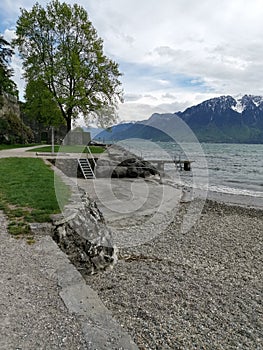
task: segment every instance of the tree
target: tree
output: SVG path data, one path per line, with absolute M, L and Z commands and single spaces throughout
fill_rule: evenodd
M 13 74 L 13 70 L 11 69 L 9 65 L 13 54 L 14 53 L 9 43 L 4 39 L 2 35 L 0 35 L 0 95 L 4 92 L 6 92 L 17 97 L 18 97 L 18 91 L 15 83 L 13 82 L 11 78 Z
M 44 91 L 49 91 L 51 100 L 56 102 L 61 114 L 66 122 L 68 131 L 71 131 L 71 123 L 80 113 L 87 118 L 90 114 L 99 112 L 99 124 L 102 120 L 100 111 L 108 108 L 117 107 L 118 102 L 122 100 L 122 94 L 118 64 L 104 55 L 103 50 L 103 44 L 91 22 L 85 9 L 77 4 L 71 6 L 65 3 L 61 3 L 57 0 L 52 0 L 45 9 L 36 3 L 30 12 L 21 8 L 21 15 L 17 21 L 16 32 L 17 37 L 13 43 L 18 46 L 19 52 L 23 60 L 24 74 L 27 85 L 36 79 L 46 86 Z
M 55 99 L 50 91 L 46 86 L 45 82 L 41 80 L 30 80 L 27 84 L 25 92 L 25 101 L 23 108 L 24 113 L 31 119 L 35 119 L 39 122 L 49 127 L 53 126 L 57 126 L 62 125 L 64 121 L 60 110 L 58 105 L 55 100 Z

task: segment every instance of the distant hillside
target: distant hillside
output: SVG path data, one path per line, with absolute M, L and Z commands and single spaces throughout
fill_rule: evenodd
M 130 138 L 138 138 L 147 139 L 155 141 L 167 141 L 171 140 L 170 134 L 176 126 L 175 120 L 177 116 L 189 126 L 200 142 L 215 142 L 238 143 L 263 143 L 263 97 L 259 96 L 245 95 L 241 99 L 236 99 L 230 96 L 223 96 L 205 101 L 195 106 L 188 108 L 183 112 L 179 112 L 172 114 L 154 114 L 147 120 L 135 123 L 125 123 L 114 126 L 110 129 L 99 133 L 95 138 L 103 140 L 120 140 Z

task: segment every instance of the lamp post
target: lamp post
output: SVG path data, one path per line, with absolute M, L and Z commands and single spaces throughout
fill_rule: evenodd
M 52 150 L 52 154 L 54 154 L 54 126 L 52 126 L 51 129 L 51 136 Z

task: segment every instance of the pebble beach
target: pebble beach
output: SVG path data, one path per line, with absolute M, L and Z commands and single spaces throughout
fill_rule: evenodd
M 182 232 L 180 225 L 190 203 L 182 203 L 174 219 L 163 232 L 147 243 L 133 247 L 120 249 L 118 262 L 114 269 L 105 273 L 91 276 L 84 276 L 88 284 L 97 291 L 101 299 L 116 319 L 131 336 L 140 349 L 179 349 L 183 350 L 200 349 L 220 350 L 233 349 L 263 349 L 263 319 L 262 296 L 263 287 L 262 264 L 262 245 L 263 219 L 262 210 L 207 200 L 200 217 L 193 227 L 187 232 Z

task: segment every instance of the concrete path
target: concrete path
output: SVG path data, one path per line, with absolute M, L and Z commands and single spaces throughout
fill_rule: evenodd
M 59 157 L 60 158 L 68 158 L 73 157 L 71 158 L 76 158 L 81 155 L 77 153 L 57 153 L 53 154 L 50 152 L 51 153 L 34 152 L 34 150 L 42 146 L 37 145 L 39 146 L 33 146 L 4 150 L 0 150 L 0 158 L 18 157 L 27 158 L 44 158 L 44 159 L 48 158 L 50 159 Z M 50 145 L 43 145 L 43 147 L 48 146 L 52 146 Z
M 114 244 L 119 248 L 130 247 L 145 243 L 151 240 L 163 231 L 175 217 L 180 205 L 182 190 L 166 184 L 160 184 L 155 180 L 138 178 L 132 179 L 110 179 L 100 178 L 102 179 L 87 180 L 77 179 L 78 185 L 88 193 L 90 198 L 96 201 L 98 207 L 102 213 L 107 225 L 111 230 Z
M 139 178 L 131 179 L 99 178 L 101 179 L 90 179 L 86 180 L 82 179 L 77 179 L 77 183 L 82 189 L 86 190 L 90 197 L 95 200 L 105 219 L 108 223 L 116 220 L 132 218 L 136 220 L 145 216 L 149 216 L 153 215 L 157 212 L 164 215 L 168 212 L 172 211 L 178 206 L 181 196 L 181 189 L 159 183 L 155 180 Z
M 1 150 L 0 153 L 0 158 L 17 157 L 36 158 L 39 156 L 35 153 L 37 152 L 26 152 L 35 148 L 39 148 L 41 146 L 29 146 L 31 147 L 14 148 L 16 149 Z
M 7 350 L 22 349 L 26 350 L 45 349 L 51 350 L 62 349 L 89 349 L 94 350 L 119 349 L 136 350 L 137 348 L 129 336 L 117 323 L 103 304 L 97 294 L 86 283 L 80 274 L 49 236 L 36 237 L 36 244 L 29 245 L 24 239 L 14 239 L 7 231 L 7 222 L 5 216 L 0 211 L 0 268 L 1 272 L 0 279 L 0 313 L 1 317 L 0 330 L 0 349 Z

